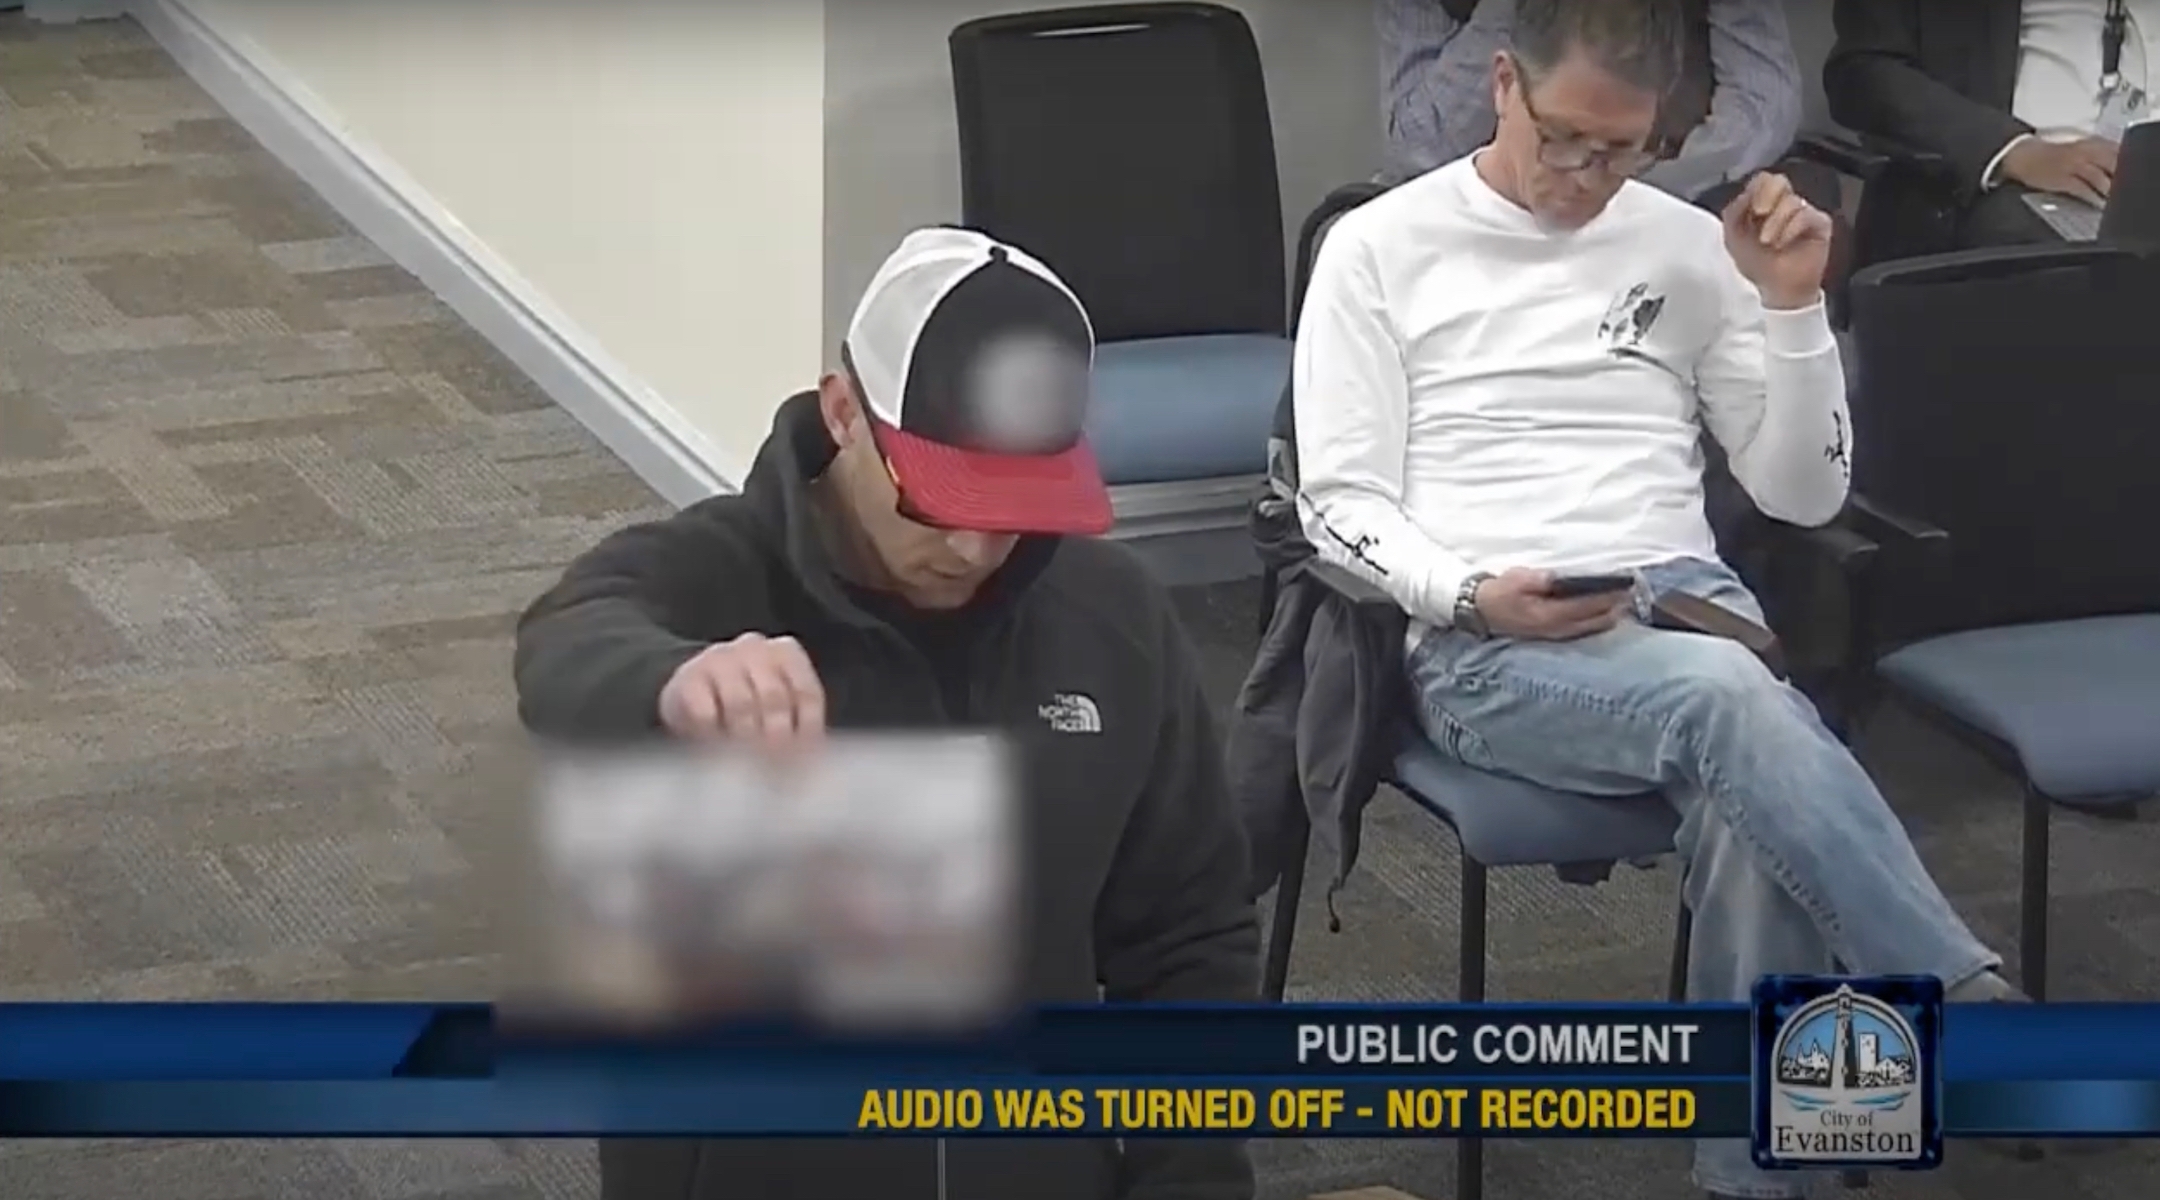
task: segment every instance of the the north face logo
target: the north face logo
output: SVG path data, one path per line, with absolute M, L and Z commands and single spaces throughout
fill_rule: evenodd
M 1039 705 L 1038 714 L 1055 732 L 1073 734 L 1098 734 L 1103 731 L 1100 712 L 1094 700 L 1084 694 L 1072 693 L 1058 693 L 1053 696 L 1051 702 Z

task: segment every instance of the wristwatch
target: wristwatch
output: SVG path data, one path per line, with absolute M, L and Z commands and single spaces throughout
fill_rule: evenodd
M 1490 628 L 1477 606 L 1477 593 L 1480 586 L 1495 576 L 1489 572 L 1476 572 L 1465 578 L 1456 594 L 1451 621 L 1453 627 L 1481 640 L 1490 636 Z

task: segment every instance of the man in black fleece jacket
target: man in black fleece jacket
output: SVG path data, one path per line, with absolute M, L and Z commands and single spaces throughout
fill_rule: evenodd
M 1023 956 L 1026 998 L 1038 1003 L 1253 1000 L 1258 946 L 1242 834 L 1225 786 L 1218 739 L 1188 643 L 1164 593 L 1127 549 L 1091 536 L 1110 527 L 1110 503 L 1081 431 L 1093 338 L 1076 297 L 1041 262 L 971 231 L 935 228 L 911 235 L 875 277 L 852 321 L 839 370 L 783 405 L 742 492 L 613 535 L 577 561 L 521 621 L 514 665 L 523 721 L 541 737 L 587 741 L 665 737 L 811 741 L 824 729 L 987 727 L 1005 730 L 1018 753 L 1024 781 L 1029 941 Z M 1250 1200 L 1255 1186 L 1243 1144 L 1229 1141 L 986 1140 L 603 1142 L 604 1200 Z

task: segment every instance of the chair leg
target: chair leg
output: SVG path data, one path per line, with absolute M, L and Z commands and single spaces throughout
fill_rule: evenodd
M 1464 852 L 1461 856 L 1462 869 L 1458 999 L 1464 1003 L 1482 1003 L 1486 994 L 1488 873 L 1486 867 Z M 1457 1200 L 1481 1200 L 1483 1177 L 1482 1139 L 1465 1138 L 1458 1141 Z
M 1303 811 L 1296 815 L 1296 826 L 1276 889 L 1276 896 L 1271 916 L 1262 985 L 1263 998 L 1270 1003 L 1281 1003 L 1284 998 L 1289 963 L 1301 899 L 1310 839 L 1310 823 Z
M 1692 939 L 1692 912 L 1687 902 L 1683 885 L 1682 893 L 1677 909 L 1668 980 L 1668 1001 L 1677 1005 L 1687 1001 L 1687 971 Z
M 2029 780 L 2025 784 L 2019 958 L 2020 983 L 2033 1001 L 2045 1001 L 2048 988 L 2048 920 L 2049 916 L 2051 803 Z

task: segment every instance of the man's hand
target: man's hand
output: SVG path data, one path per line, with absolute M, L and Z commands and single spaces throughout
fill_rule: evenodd
M 1475 595 L 1476 608 L 1494 634 L 1521 639 L 1556 641 L 1571 640 L 1612 629 L 1629 616 L 1634 602 L 1631 591 L 1566 598 L 1550 596 L 1553 573 L 1513 567 L 1480 584 Z
M 739 738 L 776 746 L 793 744 L 822 734 L 825 724 L 825 692 L 806 653 L 794 638 L 746 633 L 728 642 L 713 645 L 682 665 L 662 689 L 658 704 L 660 719 L 669 733 L 687 739 Z
M 1759 290 L 1768 309 L 1799 309 L 1815 303 L 1821 293 L 1828 260 L 1832 230 L 1831 218 L 1802 199 L 1783 175 L 1767 171 L 1753 176 L 1722 212 L 1726 248 L 1741 274 Z
M 1999 167 L 2003 177 L 2033 190 L 2075 197 L 2097 207 L 2103 206 L 2111 190 L 2119 147 L 2113 142 L 2091 136 L 2068 142 L 2053 142 L 2037 137 L 2026 137 L 2006 153 Z

